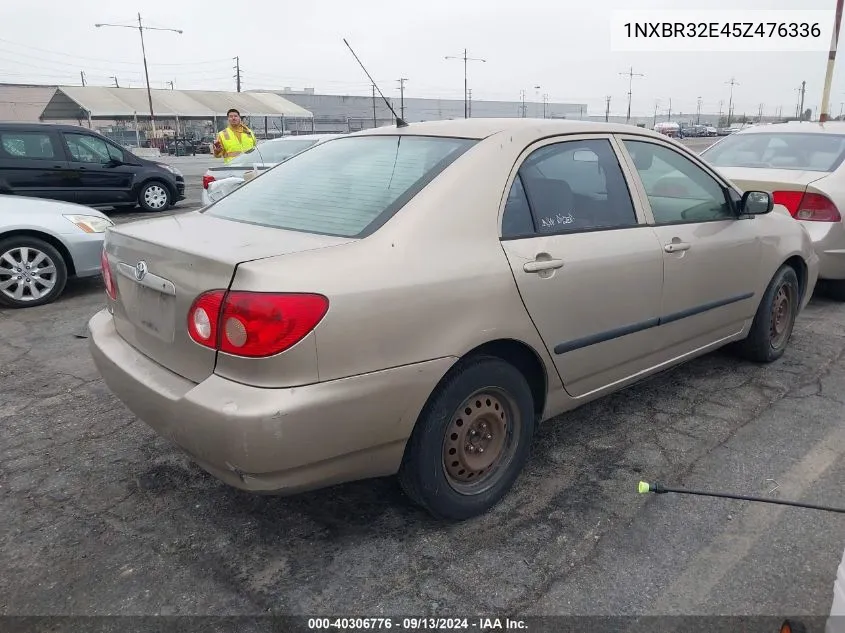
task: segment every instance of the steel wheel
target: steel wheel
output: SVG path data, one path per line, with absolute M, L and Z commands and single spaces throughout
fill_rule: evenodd
M 0 254 L 0 292 L 17 303 L 28 303 L 41 300 L 48 296 L 54 289 L 59 278 L 56 262 L 46 253 L 36 248 L 29 246 L 14 246 Z
M 520 421 L 515 405 L 506 394 L 495 388 L 487 388 L 477 392 L 470 397 L 454 412 L 445 434 L 443 446 L 443 465 L 449 485 L 459 493 L 468 495 L 481 493 L 490 488 L 506 470 L 512 458 L 516 443 L 514 439 L 518 434 Z
M 157 211 L 166 209 L 170 203 L 170 197 L 169 193 L 163 185 L 157 183 L 153 183 L 146 186 L 142 192 L 142 206 L 150 210 Z
M 771 329 L 770 331 L 772 349 L 779 349 L 784 345 L 791 332 L 795 315 L 795 296 L 794 289 L 790 284 L 784 283 L 778 289 L 773 300 L 772 305 Z

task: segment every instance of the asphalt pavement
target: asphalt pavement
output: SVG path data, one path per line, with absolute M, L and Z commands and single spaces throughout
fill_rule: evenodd
M 844 506 L 845 307 L 818 292 L 799 319 L 787 355 L 771 365 L 757 366 L 719 351 L 546 423 L 538 432 L 532 458 L 510 495 L 488 515 L 460 524 L 441 524 L 410 504 L 392 478 L 354 483 L 288 498 L 264 497 L 233 490 L 209 476 L 128 412 L 106 389 L 91 361 L 84 335 L 86 321 L 104 305 L 102 285 L 96 280 L 71 285 L 66 296 L 54 305 L 0 314 L 0 615 L 255 615 L 269 613 L 387 615 L 663 615 L 670 614 L 822 616 L 830 610 L 833 580 L 845 543 L 845 523 L 839 514 L 679 495 L 637 495 L 639 480 Z

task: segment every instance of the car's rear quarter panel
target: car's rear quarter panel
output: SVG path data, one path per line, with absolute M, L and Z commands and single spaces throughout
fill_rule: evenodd
M 532 347 L 543 361 L 552 386 L 558 380 L 554 368 L 519 295 L 509 265 L 498 239 L 498 215 L 510 170 L 527 141 L 510 135 L 483 141 L 460 158 L 373 235 L 362 240 L 317 252 L 308 252 L 239 265 L 233 281 L 233 289 L 322 293 L 330 298 L 330 310 L 315 332 L 320 381 L 325 381 L 445 357 L 460 357 L 478 346 L 497 339 L 514 339 Z M 474 176 L 484 172 L 483 180 Z

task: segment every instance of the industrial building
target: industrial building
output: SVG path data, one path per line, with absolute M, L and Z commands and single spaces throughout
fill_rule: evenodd
M 394 117 L 380 96 L 317 94 L 314 89 L 236 92 L 151 89 L 155 128 L 150 123 L 148 95 L 146 89 L 90 86 L 54 86 L 11 84 L 0 84 L 0 121 L 39 121 L 75 124 L 95 128 L 126 146 L 164 145 L 178 138 L 210 140 L 216 131 L 225 126 L 226 112 L 231 106 L 237 108 L 255 133 L 262 138 L 291 134 L 320 133 L 343 133 L 394 124 Z M 579 119 L 601 121 L 605 120 L 604 114 L 588 113 L 586 104 L 530 101 L 487 101 L 470 99 L 466 105 L 470 117 L 522 117 Z M 395 110 L 409 122 L 464 118 L 465 102 L 460 99 L 412 98 L 398 99 L 392 96 L 389 101 Z M 651 128 L 655 121 L 665 121 L 666 117 L 634 116 L 629 123 Z M 695 123 L 699 116 L 679 113 L 672 119 Z M 719 115 L 700 114 L 701 123 L 715 125 Z M 625 123 L 626 116 L 610 115 L 609 121 Z
M 348 132 L 391 124 L 394 118 L 380 95 L 370 96 L 317 94 L 312 88 L 301 91 L 285 88 L 275 94 L 302 107 L 312 113 L 315 132 Z M 506 118 L 519 117 L 580 119 L 588 116 L 586 104 L 567 103 L 467 100 L 467 113 L 470 117 L 487 118 Z M 400 99 L 387 97 L 393 109 L 408 122 L 464 118 L 465 114 L 465 101 L 460 99 L 414 98 Z

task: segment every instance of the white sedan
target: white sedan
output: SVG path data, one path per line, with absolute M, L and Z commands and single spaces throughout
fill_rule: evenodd
M 52 302 L 60 296 L 68 279 L 96 276 L 101 273 L 101 261 L 105 231 L 114 223 L 101 212 L 86 206 L 52 200 L 11 195 L 0 195 L 0 307 L 19 308 L 32 307 Z
M 209 205 L 261 171 L 271 168 L 294 155 L 318 144 L 340 136 L 336 134 L 310 134 L 304 135 L 288 136 L 259 143 L 254 149 L 237 157 L 227 164 L 209 168 L 203 176 L 201 197 L 203 206 Z
M 819 279 L 825 280 L 833 296 L 845 301 L 845 222 L 841 213 L 845 207 L 845 124 L 834 122 L 823 123 L 797 122 L 748 127 L 718 142 L 703 152 L 701 156 L 742 189 L 767 191 L 773 194 L 774 203 L 784 206 L 808 231 L 820 261 Z

